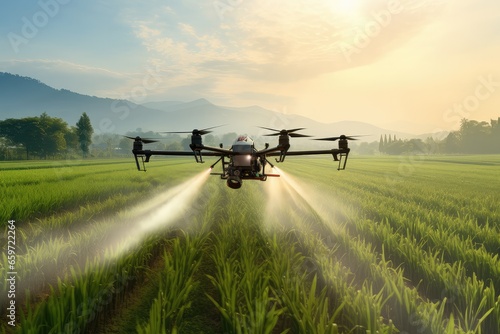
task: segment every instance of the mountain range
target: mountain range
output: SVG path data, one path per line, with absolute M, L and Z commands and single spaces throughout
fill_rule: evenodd
M 425 134 L 420 136 L 378 127 L 367 123 L 355 121 L 341 121 L 333 123 L 321 123 L 303 116 L 281 113 L 263 108 L 259 106 L 237 107 L 218 106 L 205 99 L 197 99 L 189 102 L 173 101 L 150 102 L 139 104 L 131 101 L 84 95 L 64 89 L 55 89 L 35 79 L 7 73 L 0 72 L 0 119 L 38 116 L 45 112 L 52 117 L 59 117 L 71 125 L 75 124 L 83 112 L 87 112 L 96 133 L 113 133 L 124 134 L 135 131 L 190 131 L 194 128 L 205 128 L 222 125 L 216 132 L 223 133 L 233 132 L 255 136 L 260 136 L 270 132 L 259 127 L 276 128 L 274 129 L 305 127 L 303 133 L 317 136 L 360 135 L 368 135 L 362 138 L 365 141 L 376 141 L 384 134 L 395 135 L 399 138 L 414 138 L 429 135 Z

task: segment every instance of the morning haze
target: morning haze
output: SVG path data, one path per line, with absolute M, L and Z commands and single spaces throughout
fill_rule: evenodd
M 482 120 L 496 119 L 500 97 L 500 75 L 497 64 L 500 54 L 497 26 L 500 3 L 493 1 L 426 1 L 422 0 L 350 1 L 302 0 L 291 3 L 283 1 L 235 1 L 217 0 L 200 3 L 195 1 L 150 1 L 146 4 L 126 1 L 95 1 L 41 0 L 37 2 L 9 2 L 1 12 L 0 71 L 32 77 L 58 89 L 64 88 L 87 95 L 129 100 L 138 104 L 154 101 L 191 101 L 202 98 L 221 106 L 241 107 L 257 105 L 280 113 L 301 115 L 323 123 L 342 121 L 361 121 L 410 133 L 419 133 L 458 129 L 462 118 Z

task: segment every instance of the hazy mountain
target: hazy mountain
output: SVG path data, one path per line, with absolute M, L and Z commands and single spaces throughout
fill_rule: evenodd
M 408 138 L 414 135 L 381 128 L 368 123 L 352 121 L 343 121 L 327 124 L 318 122 L 303 116 L 276 112 L 257 106 L 241 107 L 237 108 L 233 107 L 218 106 L 205 99 L 199 99 L 188 102 L 174 101 L 149 102 L 139 105 L 129 101 L 83 95 L 63 89 L 55 89 L 35 79 L 0 72 L 0 119 L 37 116 L 45 112 L 53 117 L 60 117 L 71 125 L 75 124 L 84 111 L 88 114 L 97 133 L 105 132 L 126 133 L 140 128 L 144 131 L 189 131 L 195 128 L 203 128 L 226 125 L 216 130 L 219 134 L 234 132 L 258 137 L 270 132 L 258 126 L 278 129 L 304 127 L 302 133 L 316 136 L 359 135 L 370 135 L 361 139 L 366 141 L 379 140 L 381 134 L 395 134 L 399 138 Z
M 155 123 L 164 116 L 164 112 L 139 105 L 127 101 L 83 95 L 63 89 L 54 89 L 37 80 L 7 73 L 0 73 L 0 119 L 25 117 L 30 116 L 38 116 L 44 112 L 53 117 L 61 118 L 71 125 L 75 125 L 83 111 L 89 115 L 96 133 L 103 132 L 112 132 L 123 133 L 127 131 L 134 130 L 142 124 L 146 124 L 145 128 Z
M 181 129 L 202 128 L 228 124 L 217 131 L 244 133 L 255 137 L 270 133 L 269 131 L 258 127 L 264 127 L 278 129 L 305 128 L 301 133 L 317 136 L 336 136 L 341 134 L 366 135 L 362 140 L 367 141 L 379 140 L 381 134 L 395 134 L 400 138 L 408 138 L 415 137 L 411 134 L 381 128 L 371 124 L 355 121 L 343 121 L 331 123 L 322 123 L 300 115 L 286 114 L 268 110 L 259 106 L 239 107 L 227 107 L 214 105 L 205 99 L 199 99 L 188 103 L 171 105 L 165 102 L 157 102 L 156 105 L 167 114 L 168 123 L 166 131 L 172 131 L 171 124 L 176 124 Z
M 150 102 L 142 104 L 144 106 L 148 108 L 161 110 L 167 108 L 177 105 L 185 103 L 181 101 L 162 101 L 160 102 Z

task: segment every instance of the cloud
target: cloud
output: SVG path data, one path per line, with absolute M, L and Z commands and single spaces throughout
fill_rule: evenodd
M 435 18 L 441 5 L 440 1 L 411 0 L 391 1 L 359 1 L 359 5 L 354 7 L 352 13 L 336 12 L 338 1 L 310 0 L 298 0 L 293 2 L 256 0 L 251 2 L 235 2 L 236 5 L 227 7 L 218 26 L 203 30 L 193 24 L 197 18 L 217 11 L 211 6 L 205 5 L 202 12 L 193 14 L 194 18 L 189 22 L 179 21 L 180 15 L 170 8 L 162 15 L 150 15 L 148 21 L 136 19 L 131 25 L 145 47 L 156 57 L 165 57 L 164 66 L 181 66 L 188 72 L 199 72 L 195 79 L 204 74 L 214 77 L 216 70 L 221 75 L 244 75 L 253 80 L 276 82 L 295 81 L 358 66 L 362 66 L 372 62 L 404 44 Z
M 410 1 L 362 1 L 356 12 L 349 15 L 336 13 L 332 2 L 303 0 L 285 4 L 279 1 L 270 2 L 262 0 L 257 0 L 245 5 L 245 11 L 236 9 L 233 13 L 231 31 L 235 38 L 240 36 L 244 50 L 251 56 L 246 60 L 255 59 L 257 64 L 262 64 L 261 72 L 264 77 L 269 73 L 269 68 L 273 68 L 276 80 L 295 80 L 312 77 L 322 74 L 368 64 L 399 47 L 419 33 L 420 30 L 435 19 L 435 13 L 439 7 L 438 2 Z M 293 71 L 296 75 L 288 73 Z
M 142 40 L 149 40 L 158 36 L 161 34 L 161 30 L 155 29 L 149 27 L 144 24 L 138 24 L 135 33 L 138 38 Z

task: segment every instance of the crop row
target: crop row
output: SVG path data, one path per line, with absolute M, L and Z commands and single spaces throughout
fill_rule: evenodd
M 162 211 L 159 219 L 177 219 L 176 228 L 183 225 L 184 232 L 165 242 L 161 235 L 126 248 L 116 245 L 116 254 L 109 248 L 106 254 L 100 245 L 113 245 L 113 234 L 117 227 L 128 230 L 164 199 L 131 212 L 125 211 L 108 220 L 91 215 L 94 207 L 101 214 L 127 205 L 144 193 L 142 189 L 118 191 L 116 198 L 102 189 L 94 189 L 101 201 L 89 202 L 76 209 L 62 211 L 25 224 L 18 230 L 23 245 L 19 252 L 20 281 L 32 290 L 44 290 L 48 295 L 41 300 L 28 295 L 18 332 L 99 331 L 105 317 L 118 312 L 131 287 L 141 283 L 148 268 L 158 271 L 159 285 L 156 297 L 149 305 L 149 313 L 136 324 L 139 333 L 175 333 L 187 330 L 189 321 L 203 311 L 196 304 L 211 306 L 220 319 L 207 331 L 241 333 L 423 333 L 434 334 L 491 333 L 500 331 L 499 261 L 498 195 L 499 180 L 488 166 L 479 166 L 483 171 L 477 175 L 467 173 L 468 166 L 449 163 L 445 169 L 434 162 L 420 162 L 412 173 L 397 174 L 399 162 L 384 158 L 374 162 L 356 158 L 351 169 L 341 172 L 334 171 L 331 163 L 315 160 L 302 164 L 291 161 L 286 167 L 296 178 L 283 171 L 282 177 L 264 182 L 248 182 L 238 191 L 229 190 L 215 177 L 199 190 L 200 196 L 189 204 L 194 213 L 178 216 L 181 204 Z M 73 169 L 77 176 L 66 175 L 73 186 L 82 186 L 77 180 L 85 179 L 83 170 Z M 138 183 L 162 184 L 154 175 L 140 177 Z M 162 268 L 151 268 L 151 261 L 163 254 Z M 114 182 L 110 170 L 102 170 L 103 182 Z M 59 268 L 57 281 L 47 280 L 51 268 Z M 467 198 L 481 194 L 482 200 Z M 458 190 L 467 185 L 467 192 Z M 66 208 L 75 207 L 69 202 Z
M 338 333 L 338 327 L 335 321 L 337 313 L 332 309 L 325 290 L 317 287 L 317 278 L 311 277 L 305 268 L 306 258 L 297 250 L 295 242 L 287 232 L 279 229 L 269 230 L 263 225 L 262 212 L 256 208 L 262 208 L 261 198 L 254 187 L 249 193 L 239 193 L 226 197 L 222 196 L 219 200 L 225 203 L 224 209 L 214 215 L 220 219 L 219 227 L 215 232 L 212 257 L 216 272 L 209 277 L 219 295 L 207 295 L 221 314 L 223 332 L 242 333 L 269 333 L 290 331 L 294 333 Z
M 70 171 L 63 172 L 70 179 L 66 185 L 69 193 L 74 193 L 70 199 L 64 198 L 65 192 L 60 192 L 59 197 L 64 201 L 75 200 L 67 206 L 72 208 L 54 206 L 39 218 L 39 212 L 28 212 L 25 219 L 19 220 L 15 215 L 16 223 L 16 275 L 18 305 L 30 304 L 31 309 L 47 303 L 44 296 L 57 293 L 59 284 L 68 285 L 76 278 L 76 274 L 83 275 L 88 265 L 98 266 L 100 262 L 106 263 L 122 254 L 127 242 L 121 239 L 130 238 L 132 232 L 120 233 L 128 230 L 133 231 L 138 229 L 136 222 L 145 214 L 144 209 L 154 211 L 149 202 L 142 200 L 159 196 L 162 187 L 158 179 L 158 173 L 140 174 L 135 183 L 140 186 L 134 190 L 122 188 L 128 183 L 123 181 L 124 176 L 123 165 L 116 166 L 113 162 L 97 163 L 84 166 L 79 165 L 70 167 Z M 37 182 L 49 186 L 53 198 L 57 196 L 59 183 L 50 178 L 58 177 L 53 168 L 36 168 Z M 5 188 L 11 191 L 30 183 L 25 181 L 34 176 L 23 169 L 17 180 L 9 180 L 10 186 Z M 185 177 L 181 164 L 170 167 L 170 172 L 181 172 L 174 177 L 161 179 L 163 183 L 174 185 Z M 88 179 L 94 177 L 96 173 L 103 176 L 99 187 L 87 187 Z M 6 252 L 2 252 L 0 273 L 4 277 L 7 270 Z M 86 200 L 81 197 L 81 188 L 91 188 L 95 193 Z M 47 201 L 42 205 L 50 207 L 51 198 L 38 197 L 38 201 Z M 0 284 L 0 292 L 6 296 L 6 284 Z M 24 206 L 29 207 L 30 203 L 15 203 L 18 208 Z M 1 297 L 0 302 L 3 310 L 5 299 Z M 107 216 L 111 211 L 116 213 L 114 217 Z M 137 210 L 139 198 L 143 204 Z M 7 172 L 19 172 L 12 169 Z M 35 187 L 29 191 L 34 192 Z
M 100 321 L 117 307 L 121 298 L 133 285 L 138 283 L 142 275 L 141 271 L 147 264 L 151 256 L 151 253 L 161 240 L 153 238 L 147 241 L 137 250 L 119 258 L 115 261 L 102 260 L 97 257 L 92 260 L 88 260 L 84 268 L 76 266 L 70 267 L 70 274 L 63 278 L 59 278 L 56 287 L 52 287 L 49 296 L 42 302 L 32 307 L 28 293 L 26 307 L 27 311 L 21 314 L 21 321 L 16 333 L 78 333 L 87 331 L 93 332 Z
M 433 198 L 435 183 L 415 182 L 408 178 L 397 187 L 389 187 L 383 179 L 361 173 L 357 174 L 352 187 L 350 181 L 336 182 L 333 188 L 330 182 L 328 190 L 335 189 L 338 209 L 329 208 L 323 217 L 330 216 L 330 227 L 341 220 L 345 228 L 334 227 L 335 234 L 348 233 L 349 237 L 344 240 L 366 240 L 373 244 L 368 253 L 379 254 L 367 261 L 365 272 L 360 272 L 360 256 L 352 259 L 344 255 L 344 261 L 358 263 L 355 277 L 363 277 L 375 281 L 370 273 L 368 264 L 387 259 L 398 269 L 404 269 L 405 280 L 412 283 L 424 297 L 434 301 L 446 316 L 460 328 L 474 332 L 498 332 L 498 316 L 500 309 L 500 298 L 497 294 L 498 274 L 499 266 L 497 252 L 489 252 L 486 247 L 495 248 L 494 237 L 498 238 L 498 228 L 494 221 L 498 214 L 498 208 L 494 208 L 485 219 L 486 223 L 490 218 L 491 226 L 480 222 L 482 213 L 478 215 L 473 206 L 466 215 L 466 223 L 453 213 L 443 213 L 431 202 L 422 201 L 418 203 L 411 199 L 425 191 Z M 474 228 L 478 233 L 473 238 L 469 237 L 464 238 L 452 232 L 462 230 L 462 225 L 467 225 L 469 229 Z M 456 197 L 458 201 L 468 195 L 460 192 L 448 194 Z M 311 177 L 315 190 L 321 192 L 322 185 Z M 352 253 L 353 245 L 343 245 L 342 252 Z M 495 198 L 497 193 L 484 193 L 486 199 Z M 443 188 L 439 191 L 446 191 L 446 179 L 441 181 Z M 448 171 L 448 179 L 452 180 L 456 174 Z M 486 236 L 483 230 L 490 228 L 490 236 Z M 427 213 L 420 216 L 419 206 Z M 423 222 L 430 214 L 431 218 L 427 224 Z M 479 191 L 480 185 L 471 191 Z M 398 320 L 398 328 L 404 328 Z M 338 246 L 342 239 L 336 238 Z M 489 181 L 494 183 L 498 181 L 493 178 Z M 388 282 L 382 286 L 390 286 Z
M 160 285 L 157 297 L 153 302 L 150 309 L 148 322 L 137 326 L 137 332 L 140 334 L 157 333 L 178 333 L 182 326 L 183 317 L 186 310 L 191 307 L 190 294 L 196 285 L 193 275 L 200 265 L 202 255 L 201 251 L 206 240 L 207 235 L 201 234 L 191 238 L 187 233 L 184 238 L 177 238 L 172 240 L 173 244 L 170 252 L 164 251 L 164 267 L 160 275 Z

